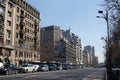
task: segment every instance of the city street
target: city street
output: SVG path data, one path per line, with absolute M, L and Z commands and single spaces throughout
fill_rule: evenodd
M 29 73 L 25 74 L 27 73 L 22 74 L 12 75 L 2 75 L 0 76 L 0 80 L 103 80 L 103 78 L 105 74 L 105 69 L 103 68 L 80 68 L 78 69 L 66 70 L 56 71 L 42 72 Z

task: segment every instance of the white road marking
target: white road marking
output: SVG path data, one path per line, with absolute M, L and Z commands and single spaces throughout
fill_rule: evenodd
M 94 72 L 93 74 L 86 76 L 88 77 L 83 78 L 83 80 L 90 80 L 88 79 L 100 71 L 96 71 L 98 72 Z M 102 80 L 100 79 L 93 79 L 96 80 Z

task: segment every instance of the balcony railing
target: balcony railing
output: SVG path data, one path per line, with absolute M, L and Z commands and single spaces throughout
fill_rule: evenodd
M 19 39 L 19 42 L 24 43 L 25 40 L 23 39 Z
M 24 30 L 20 30 L 20 34 L 25 34 L 25 31 Z
M 34 26 L 38 26 L 38 24 L 36 20 L 34 22 Z
M 21 21 L 20 24 L 20 26 L 25 26 L 25 22 L 23 21 Z
M 25 18 L 26 16 L 24 13 L 20 15 L 21 18 Z

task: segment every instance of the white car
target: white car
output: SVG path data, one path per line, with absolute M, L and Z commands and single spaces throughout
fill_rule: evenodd
M 3 68 L 3 64 L 4 63 L 0 62 L 0 68 Z
M 32 64 L 26 64 L 22 65 L 19 69 L 19 72 L 26 72 L 26 73 L 30 72 L 34 72 L 35 70 L 34 65 Z
M 35 72 L 36 71 L 38 71 L 39 67 L 39 65 L 35 64 L 33 64 Z

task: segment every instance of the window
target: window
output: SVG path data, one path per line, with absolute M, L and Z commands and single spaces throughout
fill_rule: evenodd
M 0 45 L 2 45 L 3 41 L 2 39 L 0 39 Z M 1 50 L 1 49 L 0 49 Z M 1 51 L 0 51 L 1 52 Z
M 19 27 L 17 23 L 16 25 L 16 29 L 19 29 Z
M 11 17 L 12 15 L 12 14 L 9 10 L 8 12 L 8 17 Z
M 15 57 L 17 57 L 17 50 L 15 53 Z
M 19 7 L 17 7 L 17 11 L 19 14 Z
M 3 33 L 3 28 L 0 27 L 0 33 Z
M 0 0 L 0 2 L 4 3 L 4 0 Z
M 19 52 L 19 57 L 22 57 L 23 55 L 23 53 L 21 52 Z
M 32 27 L 33 29 L 33 25 L 32 23 Z
M 16 32 L 16 38 L 20 37 L 19 36 L 18 32 L 17 34 Z
M 8 3 L 8 7 L 11 8 L 12 8 L 12 4 L 10 3 Z
M 11 26 L 11 21 L 7 21 L 7 26 Z
M 19 16 L 17 16 L 17 21 L 19 21 Z
M 10 38 L 11 32 L 10 30 L 7 30 L 7 34 L 8 38 Z
M 6 40 L 6 45 L 10 45 L 10 40 Z
M 8 50 L 6 50 L 5 55 L 6 56 L 11 56 L 11 52 Z

